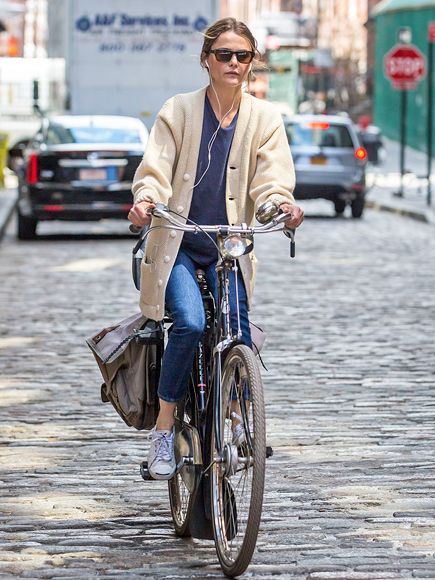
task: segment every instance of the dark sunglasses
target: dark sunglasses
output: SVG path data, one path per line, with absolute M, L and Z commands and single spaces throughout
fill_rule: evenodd
M 228 49 L 213 49 L 208 52 L 214 54 L 217 61 L 222 62 L 230 62 L 234 54 L 235 55 L 239 63 L 247 64 L 251 62 L 255 56 L 255 52 L 246 50 L 232 51 Z

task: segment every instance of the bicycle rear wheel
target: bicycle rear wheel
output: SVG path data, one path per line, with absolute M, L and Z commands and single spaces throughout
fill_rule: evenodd
M 168 482 L 171 512 L 176 535 L 182 537 L 190 537 L 189 520 L 192 507 L 192 495 L 184 482 L 180 473 L 178 473 Z
M 262 382 L 257 361 L 251 349 L 244 345 L 237 345 L 230 350 L 226 359 L 222 374 L 221 420 L 219 430 L 215 424 L 212 440 L 211 497 L 216 550 L 222 569 L 226 575 L 231 577 L 243 574 L 250 562 L 255 548 L 261 517 L 263 499 L 266 450 L 265 418 Z M 234 440 L 233 429 L 239 421 L 234 414 L 242 418 L 244 429 L 244 437 Z M 219 442 L 222 452 L 218 452 Z
M 168 483 L 168 487 L 171 513 L 174 525 L 176 535 L 183 537 L 190 537 L 189 521 L 193 509 L 194 497 L 197 481 L 197 467 L 194 465 L 185 465 Z M 195 402 L 192 398 L 192 391 L 190 385 L 187 394 L 184 400 L 177 404 L 175 413 L 176 429 L 180 428 L 183 424 L 187 428 L 194 425 L 195 407 Z M 177 461 L 180 457 L 176 457 Z

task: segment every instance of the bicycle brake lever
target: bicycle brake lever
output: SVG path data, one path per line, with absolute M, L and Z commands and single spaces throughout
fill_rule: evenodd
M 285 227 L 284 229 L 283 227 L 283 232 L 290 240 L 290 257 L 293 258 L 295 257 L 295 229 Z
M 169 212 L 169 207 L 162 203 L 156 203 L 154 209 L 153 207 L 152 213 L 154 216 L 159 217 L 159 215 L 161 212 L 165 212 L 165 213 Z

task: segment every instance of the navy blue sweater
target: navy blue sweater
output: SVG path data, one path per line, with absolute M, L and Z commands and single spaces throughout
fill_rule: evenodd
M 227 128 L 220 128 L 211 149 L 211 159 L 209 168 L 203 177 L 208 164 L 208 144 L 219 123 L 206 95 L 201 141 L 196 173 L 195 184 L 200 180 L 193 191 L 192 201 L 188 218 L 198 224 L 227 225 L 228 221 L 226 210 L 226 175 L 228 159 L 232 141 L 237 121 L 238 113 Z M 199 266 L 205 266 L 217 260 L 217 250 L 211 240 L 203 233 L 194 234 L 186 231 L 183 237 L 181 247 Z

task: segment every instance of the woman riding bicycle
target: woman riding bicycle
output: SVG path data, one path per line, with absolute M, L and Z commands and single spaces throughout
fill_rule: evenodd
M 303 210 L 295 205 L 292 193 L 295 181 L 293 164 L 281 116 L 273 106 L 244 92 L 244 87 L 251 76 L 252 63 L 258 54 L 256 40 L 246 25 L 232 18 L 224 18 L 211 25 L 205 33 L 199 62 L 209 75 L 209 85 L 192 93 L 177 95 L 167 101 L 159 113 L 152 129 L 143 159 L 136 172 L 133 184 L 134 203 L 128 217 L 135 226 L 142 227 L 150 223 L 149 209 L 157 203 L 168 205 L 170 210 L 198 224 L 251 224 L 254 220 L 256 207 L 267 200 L 275 202 L 289 217 L 285 224 L 289 228 L 297 228 L 303 222 Z M 158 392 L 160 408 L 148 457 L 149 473 L 156 479 L 170 479 L 175 471 L 173 423 L 176 404 L 185 394 L 196 347 L 205 327 L 203 304 L 195 273 L 198 268 L 203 269 L 210 289 L 215 294 L 217 250 L 212 240 L 204 234 L 185 233 L 161 227 L 150 232 L 141 269 L 141 288 L 140 307 L 145 316 L 154 320 L 163 320 L 166 308 L 174 322 L 163 357 Z M 248 310 L 252 297 L 255 273 L 255 256 L 251 253 L 239 258 L 238 302 L 243 343 L 252 347 L 249 327 Z M 230 285 L 230 310 L 234 315 L 231 320 L 232 328 L 237 330 L 235 283 Z M 234 421 L 234 436 L 240 436 L 239 424 L 237 417 Z

